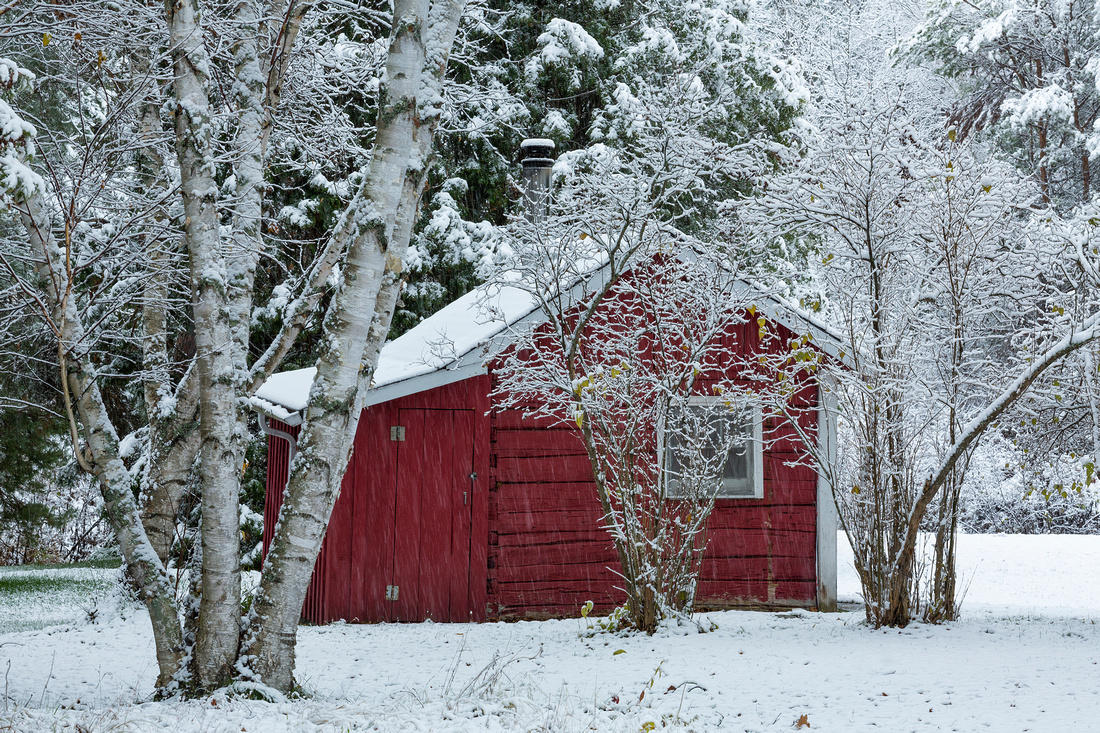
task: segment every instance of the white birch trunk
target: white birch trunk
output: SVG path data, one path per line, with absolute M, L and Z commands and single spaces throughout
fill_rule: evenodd
M 146 229 L 144 247 L 147 269 L 143 309 L 143 391 L 148 420 L 147 458 L 142 476 L 142 518 L 150 544 L 166 567 L 175 536 L 180 504 L 188 483 L 199 445 L 196 419 L 197 397 L 197 380 L 190 369 L 177 387 L 172 386 L 171 361 L 168 352 L 167 315 L 174 262 L 171 244 L 152 233 L 161 231 L 169 213 L 158 208 L 152 214 L 154 225 Z M 146 191 L 167 191 L 165 162 L 157 144 L 161 125 L 160 110 L 163 100 L 159 83 L 152 82 L 142 107 L 138 135 L 143 144 L 137 159 L 138 174 Z M 148 58 L 141 49 L 138 64 L 139 76 L 148 76 L 151 69 Z
M 164 423 L 161 407 L 161 398 L 169 387 L 165 302 L 168 294 L 168 284 L 160 248 L 155 242 L 144 249 L 150 269 L 147 278 L 144 295 L 146 301 L 143 307 L 143 390 L 148 420 L 147 459 L 142 478 L 143 522 L 150 542 L 162 562 L 167 564 L 174 534 L 177 502 L 165 492 L 167 486 L 154 476 L 162 464 L 162 438 Z
M 302 0 L 273 3 L 265 24 L 252 1 L 240 0 L 234 16 L 243 34 L 234 48 L 236 85 L 235 101 L 240 117 L 235 143 L 236 152 L 235 169 L 238 202 L 234 222 L 234 249 L 231 275 L 234 316 L 238 323 L 238 342 L 243 345 L 242 365 L 246 364 L 253 286 L 262 244 L 261 234 L 264 169 L 274 113 L 280 102 L 282 85 L 292 49 L 305 14 L 312 4 Z M 247 392 L 252 393 L 273 373 L 288 352 L 324 292 L 324 285 L 344 249 L 331 243 L 319 260 L 305 292 L 285 313 L 283 326 L 271 345 L 250 370 L 246 385 Z M 260 38 L 266 41 L 268 53 L 260 58 Z
M 442 2 L 429 22 L 427 0 L 396 0 L 387 66 L 387 82 L 381 92 L 375 149 L 365 181 L 339 228 L 352 234 L 342 288 L 335 296 L 324 323 L 329 349 L 320 360 L 281 513 L 253 610 L 243 661 L 266 684 L 283 692 L 292 689 L 297 625 L 308 584 L 343 477 L 364 398 L 396 302 L 415 204 L 426 169 L 423 151 L 430 151 L 430 137 L 438 112 L 435 101 L 464 2 Z
M 194 669 L 198 685 L 203 688 L 217 687 L 229 679 L 239 646 L 240 588 L 238 505 L 241 457 L 243 453 L 243 407 L 238 398 L 242 373 L 237 357 L 228 268 L 221 250 L 216 194 L 212 112 L 206 89 L 210 61 L 205 53 L 198 0 L 166 0 L 166 11 L 174 69 L 176 145 L 185 218 L 184 231 L 190 257 L 198 384 L 200 438 L 199 483 L 201 498 L 202 587 L 194 652 Z
M 103 497 L 105 514 L 122 551 L 130 575 L 133 579 L 149 612 L 154 635 L 159 671 L 157 686 L 163 689 L 180 673 L 184 652 L 173 587 L 156 552 L 148 541 L 130 485 L 130 477 L 120 456 L 118 436 L 108 416 L 99 388 L 94 367 L 86 356 L 78 351 L 85 338 L 71 291 L 65 256 L 52 237 L 49 216 L 40 196 L 35 195 L 24 201 L 20 211 L 22 221 L 26 228 L 39 275 L 61 346 L 68 377 L 68 386 L 85 433 L 94 472 L 98 479 Z
M 200 444 L 200 432 L 196 421 L 198 402 L 197 378 L 192 367 L 175 390 L 175 408 L 170 414 L 150 415 L 148 461 L 142 479 L 143 507 L 142 516 L 150 542 L 163 562 L 167 565 L 172 546 L 177 538 L 177 521 L 182 500 L 190 482 Z M 154 402 L 153 410 L 158 409 Z
M 234 17 L 241 36 L 233 49 L 236 81 L 234 98 L 240 120 L 234 141 L 234 174 L 237 182 L 233 240 L 226 264 L 229 284 L 230 314 L 236 369 L 244 370 L 247 358 L 254 279 L 262 245 L 261 235 L 264 168 L 272 114 L 279 101 L 281 85 L 291 50 L 309 2 L 278 3 L 270 15 L 281 19 L 272 29 L 262 25 L 256 2 L 239 1 Z M 153 267 L 147 292 L 152 306 L 146 306 L 146 367 L 160 377 L 146 383 L 146 403 L 150 408 L 150 459 L 144 480 L 144 519 L 150 540 L 164 561 L 175 537 L 178 511 L 199 449 L 199 432 L 196 425 L 197 379 L 191 371 L 176 389 L 174 412 L 163 415 L 155 408 L 162 394 L 170 389 L 170 383 L 160 368 L 168 363 L 162 297 L 168 293 L 157 252 L 150 252 Z M 300 330 L 301 325 L 287 330 L 287 334 L 265 360 L 263 376 L 247 385 L 248 392 L 253 392 L 279 365 Z M 271 57 L 260 60 L 259 49 L 261 33 L 270 35 Z M 156 106 L 151 106 L 143 127 L 160 124 Z M 322 286 L 336 260 L 332 261 L 320 276 Z M 315 303 L 324 289 L 318 286 Z
M 238 121 L 235 133 L 233 167 L 236 184 L 232 241 L 226 262 L 233 341 L 238 369 L 242 371 L 246 368 L 254 281 L 262 246 L 261 232 L 264 177 L 265 139 L 263 133 L 265 119 L 266 75 L 262 75 L 258 47 L 260 23 L 259 13 L 254 0 L 238 0 L 234 12 L 234 22 L 239 35 L 233 47 L 234 71 L 234 100 Z

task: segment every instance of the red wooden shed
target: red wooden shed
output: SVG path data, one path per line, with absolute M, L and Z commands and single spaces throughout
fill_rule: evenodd
M 371 393 L 358 426 L 354 450 L 302 611 L 308 621 L 457 621 L 576 616 L 586 601 L 593 600 L 597 614 L 622 604 L 615 549 L 605 529 L 588 459 L 575 428 L 533 419 L 495 404 L 498 358 L 516 328 L 536 327 L 540 317 L 527 294 L 505 288 L 491 293 L 496 319 L 486 320 L 483 289 L 462 297 L 383 348 Z M 803 454 L 793 429 L 769 418 L 756 428 L 763 433 L 750 490 L 744 497 L 717 499 L 708 527 L 708 544 L 696 597 L 696 608 L 785 607 L 836 608 L 836 514 L 829 486 L 815 469 L 793 462 Z M 274 375 L 252 399 L 269 439 L 264 554 L 272 536 L 314 370 L 306 369 Z M 753 305 L 771 321 L 779 343 L 809 332 L 820 349 L 838 355 L 837 342 L 808 315 L 761 294 Z M 806 409 L 803 424 L 835 452 L 835 412 L 821 409 L 824 392 L 810 380 L 796 397 Z M 722 346 L 749 355 L 762 348 L 754 317 Z

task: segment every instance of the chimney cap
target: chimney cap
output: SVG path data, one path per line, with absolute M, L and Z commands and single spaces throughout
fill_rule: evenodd
M 529 148 L 548 148 L 552 151 L 555 147 L 553 140 L 544 138 L 528 138 L 520 143 L 520 148 L 522 152 Z
M 555 146 L 553 140 L 542 138 L 529 138 L 520 143 L 520 153 L 521 161 L 525 169 L 532 168 L 548 168 L 553 166 Z

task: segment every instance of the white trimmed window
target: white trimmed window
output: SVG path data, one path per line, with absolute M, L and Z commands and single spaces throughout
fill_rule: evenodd
M 749 403 L 732 408 L 718 398 L 697 397 L 690 400 L 687 409 L 693 413 L 689 419 L 683 421 L 687 427 L 678 432 L 667 430 L 663 432 L 663 464 L 668 480 L 668 496 L 673 499 L 682 496 L 681 479 L 690 461 L 684 455 L 683 443 L 690 440 L 702 459 L 709 463 L 718 451 L 724 451 L 725 455 L 721 473 L 721 485 L 716 495 L 717 499 L 748 498 L 763 498 L 762 447 L 762 417 L 760 407 Z

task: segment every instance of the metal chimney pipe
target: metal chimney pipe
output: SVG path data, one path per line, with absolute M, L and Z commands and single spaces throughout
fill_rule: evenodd
M 524 186 L 524 209 L 526 218 L 533 224 L 543 220 L 548 212 L 551 181 L 551 171 L 554 161 L 555 146 L 552 140 L 539 138 L 525 139 L 520 145 Z

